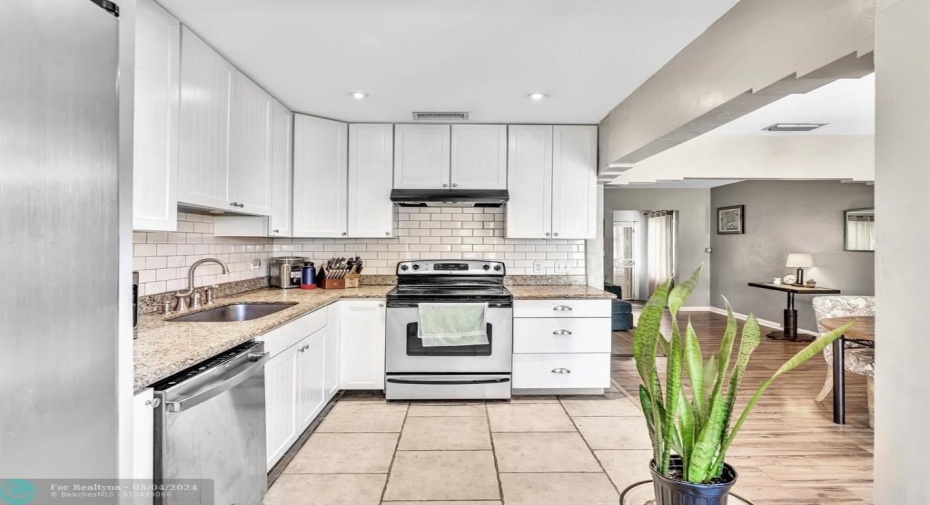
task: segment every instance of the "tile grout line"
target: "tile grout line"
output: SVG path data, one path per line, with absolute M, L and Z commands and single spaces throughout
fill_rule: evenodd
M 398 435 L 394 450 L 392 454 L 391 461 L 388 468 L 384 485 L 379 501 L 379 503 L 383 504 L 386 491 L 390 481 L 391 473 L 397 454 L 400 441 L 403 435 L 403 432 L 410 409 L 410 405 L 409 401 L 406 405 L 405 414 L 400 431 Z
M 502 504 L 504 503 L 504 495 L 498 459 L 496 451 L 496 446 L 494 442 L 493 432 L 491 426 L 487 403 L 485 405 L 485 418 L 487 422 L 489 439 L 490 439 L 492 455 L 494 462 L 495 474 L 498 485 L 499 497 Z
M 610 476 L 597 456 L 594 450 L 582 433 L 574 419 L 567 411 L 561 398 L 557 396 L 558 403 L 562 409 L 566 416 L 568 416 L 580 437 L 596 462 L 601 469 L 601 473 L 607 477 L 608 481 L 615 490 L 618 496 L 620 495 L 620 491 L 617 486 L 610 477 Z

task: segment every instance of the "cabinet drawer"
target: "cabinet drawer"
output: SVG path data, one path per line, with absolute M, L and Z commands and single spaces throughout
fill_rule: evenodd
M 552 389 L 575 388 L 608 388 L 610 384 L 610 353 L 588 353 L 586 354 L 514 354 L 513 359 L 513 389 Z
M 520 318 L 514 320 L 514 353 L 609 353 L 611 349 L 611 318 Z
M 329 307 L 324 307 L 274 329 L 260 336 L 257 340 L 265 342 L 265 350 L 274 356 L 306 337 L 326 326 Z
M 611 317 L 611 300 L 552 300 L 515 300 L 514 305 L 514 317 L 545 317 L 550 318 L 554 317 L 563 318 L 586 317 Z

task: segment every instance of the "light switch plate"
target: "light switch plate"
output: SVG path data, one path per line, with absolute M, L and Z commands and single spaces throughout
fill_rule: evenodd
M 555 272 L 558 273 L 566 273 L 568 269 L 567 263 L 563 262 L 556 262 L 555 265 Z
M 533 273 L 536 274 L 544 274 L 545 271 L 543 266 L 541 262 L 534 262 L 533 265 Z

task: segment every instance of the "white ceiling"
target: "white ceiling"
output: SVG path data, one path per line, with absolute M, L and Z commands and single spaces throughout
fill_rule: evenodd
M 875 135 L 875 82 L 874 73 L 858 79 L 840 79 L 805 94 L 789 95 L 775 102 L 743 116 L 708 133 L 712 135 L 742 135 L 746 134 L 769 135 Z M 824 126 L 810 132 L 769 132 L 762 129 L 776 123 L 829 123 Z
M 641 188 L 656 189 L 708 189 L 736 183 L 743 181 L 736 179 L 684 179 L 680 180 L 660 180 L 655 182 L 620 184 L 608 184 L 608 187 Z
M 595 123 L 731 7 L 737 0 L 303 0 L 158 0 L 166 8 L 255 81 L 293 110 L 347 121 L 409 122 L 413 111 L 470 111 L 472 122 Z M 546 92 L 551 98 L 540 103 L 525 99 L 530 92 Z M 369 99 L 359 102 L 346 96 L 355 89 L 371 94 Z

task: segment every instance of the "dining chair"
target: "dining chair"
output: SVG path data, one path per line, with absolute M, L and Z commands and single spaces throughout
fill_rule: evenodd
M 862 316 L 874 316 L 875 300 L 873 296 L 819 296 L 811 299 L 818 324 L 818 330 L 821 336 L 829 331 L 819 324 L 825 318 Z M 869 426 L 873 427 L 874 413 L 874 375 L 875 371 L 874 356 L 874 348 L 861 346 L 848 342 L 844 355 L 844 366 L 846 371 L 867 376 L 867 393 L 869 417 Z M 833 388 L 833 377 L 832 373 L 833 359 L 832 345 L 828 345 L 823 352 L 827 366 L 825 383 L 815 399 L 816 403 L 823 401 Z

